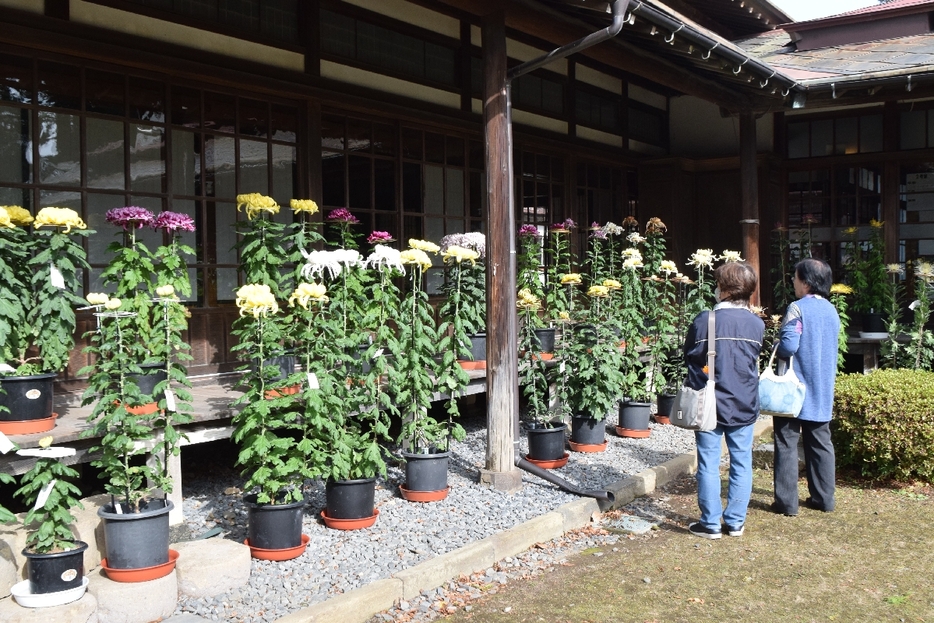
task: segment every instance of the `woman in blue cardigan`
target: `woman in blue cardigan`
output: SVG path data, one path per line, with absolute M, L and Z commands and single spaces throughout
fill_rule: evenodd
M 809 258 L 801 261 L 795 266 L 793 285 L 798 300 L 789 305 L 780 333 L 777 354 L 780 358 L 794 357 L 793 368 L 807 388 L 804 404 L 798 418 L 773 417 L 775 450 L 774 457 L 774 496 L 773 511 L 790 516 L 797 515 L 799 503 L 798 488 L 798 441 L 802 432 L 809 497 L 804 501 L 807 507 L 831 513 L 835 505 L 835 456 L 830 431 L 837 361 L 840 320 L 835 307 L 829 301 L 829 291 L 832 284 L 832 272 L 828 265 L 820 260 Z

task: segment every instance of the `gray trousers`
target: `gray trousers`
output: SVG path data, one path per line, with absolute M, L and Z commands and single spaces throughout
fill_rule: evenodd
M 829 422 L 814 422 L 791 418 L 773 417 L 774 443 L 774 496 L 776 505 L 779 510 L 787 514 L 797 514 L 799 502 L 798 491 L 798 442 L 802 432 L 805 458 L 805 468 L 808 486 L 810 504 L 814 507 L 828 512 L 833 510 L 835 505 L 835 454 L 831 439 Z

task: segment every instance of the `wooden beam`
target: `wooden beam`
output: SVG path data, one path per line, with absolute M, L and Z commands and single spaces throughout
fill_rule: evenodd
M 484 62 L 483 118 L 485 131 L 485 149 L 488 204 L 487 251 L 487 444 L 486 469 L 481 472 L 481 481 L 499 490 L 516 490 L 522 487 L 521 475 L 514 465 L 514 437 L 518 421 L 518 373 L 515 250 L 515 217 L 511 200 L 513 183 L 511 137 L 506 78 L 507 66 L 505 25 L 503 12 L 497 11 L 484 19 L 482 27 Z
M 756 289 L 749 301 L 754 305 L 760 305 L 759 289 L 761 282 L 759 252 L 759 233 L 758 174 L 756 124 L 755 113 L 746 111 L 740 114 L 740 174 L 742 214 L 743 256 L 752 266 L 759 278 Z

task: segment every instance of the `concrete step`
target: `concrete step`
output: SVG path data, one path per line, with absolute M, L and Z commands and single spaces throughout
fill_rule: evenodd
M 248 546 L 225 539 L 213 538 L 172 544 L 170 548 L 179 552 L 176 568 L 179 592 L 185 595 L 195 597 L 212 597 L 243 586 L 248 583 L 251 571 L 251 554 Z
M 88 591 L 97 599 L 97 622 L 102 623 L 148 623 L 170 617 L 175 610 L 178 599 L 178 583 L 175 569 L 165 577 L 144 582 L 130 583 L 114 582 L 108 578 L 100 567 L 89 574 L 90 581 Z

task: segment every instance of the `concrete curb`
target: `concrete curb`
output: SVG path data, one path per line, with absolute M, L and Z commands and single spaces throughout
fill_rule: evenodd
M 344 623 L 364 623 L 374 615 L 393 606 L 400 600 L 412 599 L 422 591 L 437 588 L 452 579 L 491 567 L 496 562 L 524 551 L 537 543 L 548 541 L 587 525 L 598 518 L 602 511 L 619 508 L 683 475 L 696 473 L 696 453 L 685 453 L 659 465 L 611 484 L 606 488 L 615 495 L 615 501 L 602 510 L 594 498 L 580 498 L 565 504 L 555 510 L 479 541 L 401 571 L 390 578 L 377 581 L 280 618 L 276 623 L 317 623 L 339 619 Z M 771 418 L 761 418 L 754 426 L 754 439 L 771 430 Z

